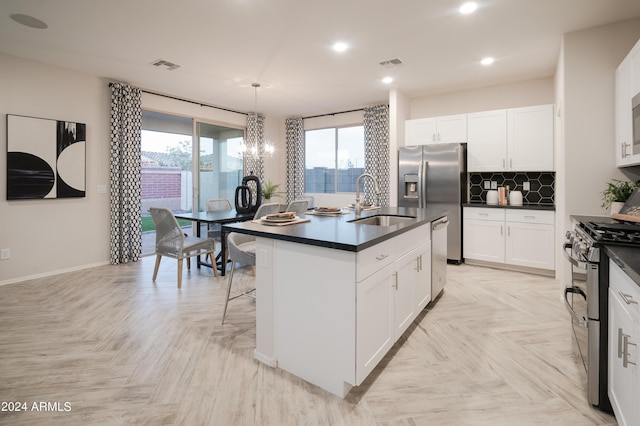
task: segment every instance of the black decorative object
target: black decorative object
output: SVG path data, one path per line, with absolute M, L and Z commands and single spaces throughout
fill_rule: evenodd
M 86 124 L 14 115 L 7 115 L 7 200 L 81 197 L 85 197 L 86 161 Z

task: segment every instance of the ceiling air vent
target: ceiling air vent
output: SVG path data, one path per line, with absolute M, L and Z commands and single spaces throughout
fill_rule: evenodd
M 153 65 L 157 67 L 161 67 L 169 71 L 174 70 L 180 67 L 180 65 L 175 64 L 165 60 L 160 59 L 150 63 Z
M 403 65 L 403 63 L 400 59 L 396 58 L 395 58 L 393 59 L 392 59 L 380 62 L 380 65 L 384 67 L 389 68 L 398 66 Z

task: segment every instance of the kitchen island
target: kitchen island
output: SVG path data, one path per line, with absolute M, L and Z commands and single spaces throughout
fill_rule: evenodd
M 354 223 L 354 212 L 332 217 L 305 214 L 309 222 L 285 226 L 270 226 L 254 222 L 224 225 L 225 232 L 238 232 L 256 236 L 256 359 L 271 366 L 281 368 L 343 398 L 352 387 L 359 386 L 431 299 L 431 223 L 446 216 L 447 212 L 437 209 L 386 208 L 362 213 L 362 217 L 384 215 L 408 216 L 412 218 L 396 225 L 384 226 Z

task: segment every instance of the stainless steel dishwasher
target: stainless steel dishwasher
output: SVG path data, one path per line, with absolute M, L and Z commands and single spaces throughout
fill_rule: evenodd
M 447 279 L 446 269 L 447 267 L 447 230 L 449 222 L 446 216 L 432 222 L 431 245 L 432 243 L 432 273 L 431 296 L 433 302 L 441 293 L 446 285 Z

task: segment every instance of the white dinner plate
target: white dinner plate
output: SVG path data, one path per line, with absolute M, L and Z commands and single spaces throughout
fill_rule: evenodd
M 266 216 L 262 218 L 264 222 L 275 223 L 285 223 L 293 221 L 297 219 L 297 216 L 291 217 L 268 217 Z

